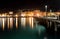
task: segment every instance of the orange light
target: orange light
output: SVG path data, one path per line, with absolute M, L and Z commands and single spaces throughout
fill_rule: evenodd
M 35 27 L 34 26 L 34 24 L 33 17 L 29 17 L 29 23 L 31 28 Z
M 3 13 L 2 16 L 5 16 Z
M 21 14 L 21 16 L 25 16 L 25 14 Z
M 3 21 L 3 27 L 2 25 L 4 31 L 5 25 L 4 18 L 2 19 Z
M 18 17 L 17 13 L 15 16 Z
M 36 16 L 39 17 L 41 15 L 37 13 Z
M 9 14 L 13 14 L 12 10 L 10 13 L 9 11 Z

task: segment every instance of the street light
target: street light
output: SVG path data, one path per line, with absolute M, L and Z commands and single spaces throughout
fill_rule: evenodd
M 51 8 L 50 11 L 51 12 L 52 12 Z
M 47 18 L 47 5 L 45 5 L 46 16 Z
M 10 13 L 9 11 L 9 14 L 13 14 L 12 10 Z
M 50 8 L 50 17 L 51 15 L 52 10 Z

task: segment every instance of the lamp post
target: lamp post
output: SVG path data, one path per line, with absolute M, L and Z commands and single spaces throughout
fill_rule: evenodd
M 53 22 L 49 21 L 49 27 L 51 28 L 52 23 Z M 52 10 L 50 8 L 50 15 L 51 17 Z
M 52 10 L 50 8 L 50 17 L 51 15 Z
M 45 5 L 46 16 L 47 18 L 47 5 Z

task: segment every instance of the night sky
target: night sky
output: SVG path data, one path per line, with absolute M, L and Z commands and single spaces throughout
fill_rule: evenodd
M 60 11 L 60 0 L 18 0 L 20 1 L 17 0 L 13 1 L 9 0 L 11 1 L 7 0 L 9 1 L 5 0 L 0 0 L 0 10 L 6 11 L 7 10 L 11 10 L 24 9 L 32 9 L 36 8 L 41 10 L 44 11 L 45 9 L 45 7 L 43 6 L 47 5 L 48 7 L 48 12 L 50 8 L 51 9 L 54 11 Z

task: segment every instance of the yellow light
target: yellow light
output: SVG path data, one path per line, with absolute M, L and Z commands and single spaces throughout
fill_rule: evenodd
M 39 17 L 40 16 L 37 12 L 37 17 Z
M 13 28 L 13 18 L 10 18 L 10 28 Z
M 16 14 L 15 16 L 17 17 L 19 15 Z
M 27 14 L 27 16 L 31 16 L 31 14 Z
M 29 20 L 30 28 L 31 26 L 31 18 L 30 16 Z
M 26 18 L 21 18 L 21 24 L 24 28 L 26 25 Z
M 5 16 L 3 13 L 2 16 Z
M 18 28 L 18 18 L 16 16 L 16 28 Z
M 25 14 L 21 14 L 21 16 L 25 16 Z
M 4 26 L 5 28 L 4 24 L 5 26 L 4 17 L 2 20 L 3 22 L 3 27 L 2 25 L 3 29 L 4 31 Z
M 33 21 L 33 17 L 29 17 L 29 23 L 31 28 L 33 28 L 34 24 Z
M 29 14 L 26 15 L 28 16 L 33 16 L 33 13 L 29 13 Z
M 32 29 L 34 25 L 33 24 L 33 17 L 32 20 Z
M 12 10 L 10 13 L 9 11 L 9 14 L 13 14 Z

